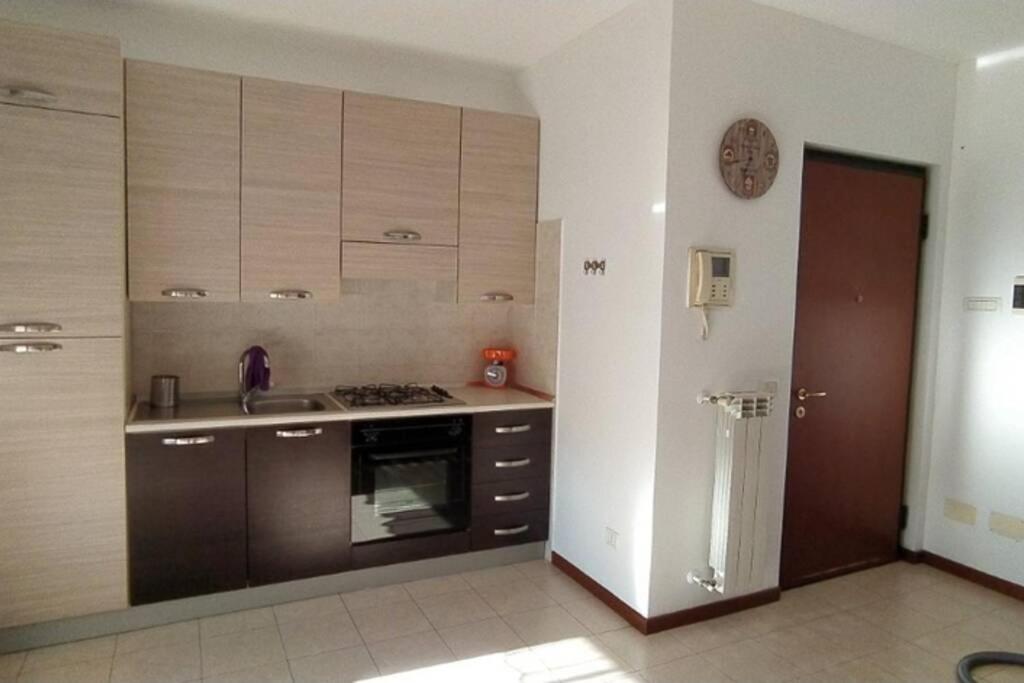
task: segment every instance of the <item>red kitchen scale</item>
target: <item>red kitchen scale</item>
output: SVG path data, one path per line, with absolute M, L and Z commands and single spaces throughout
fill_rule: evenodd
M 506 364 L 515 359 L 516 351 L 512 349 L 487 348 L 482 351 L 483 358 L 489 362 L 484 371 L 484 384 L 489 387 L 496 388 L 502 388 L 506 386 L 509 380 L 509 368 Z

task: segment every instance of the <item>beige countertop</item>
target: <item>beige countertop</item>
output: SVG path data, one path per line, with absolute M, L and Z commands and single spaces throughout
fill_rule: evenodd
M 315 396 L 327 406 L 323 411 L 266 415 L 247 415 L 242 413 L 236 396 L 183 397 L 178 407 L 171 409 L 154 409 L 146 402 L 136 402 L 130 412 L 125 430 L 128 434 L 158 433 L 212 429 L 315 423 L 377 419 L 392 419 L 412 417 L 553 408 L 554 402 L 517 389 L 494 389 L 476 386 L 445 387 L 456 398 L 463 401 L 465 405 L 450 405 L 441 407 L 419 406 L 350 410 L 346 409 L 332 397 L 328 390 L 274 392 L 268 396 Z

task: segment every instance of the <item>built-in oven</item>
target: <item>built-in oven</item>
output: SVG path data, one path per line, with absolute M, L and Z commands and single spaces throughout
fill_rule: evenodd
M 363 421 L 354 423 L 352 434 L 352 543 L 365 543 L 410 536 L 466 530 L 469 522 L 470 421 L 465 415 Z

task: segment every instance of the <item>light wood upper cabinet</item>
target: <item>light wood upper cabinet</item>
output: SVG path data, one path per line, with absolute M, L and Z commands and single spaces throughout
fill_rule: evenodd
M 308 295 L 319 301 L 338 299 L 340 291 L 342 92 L 329 89 L 267 80 L 244 78 L 242 94 L 241 296 L 246 301 L 266 301 L 272 298 L 293 298 Z
M 127 607 L 127 573 L 124 441 L 124 373 L 122 339 L 59 339 L 43 341 L 0 340 L 0 495 L 0 628 L 118 609 Z M 30 343 L 60 346 L 48 352 L 18 353 L 11 347 Z
M 239 300 L 240 92 L 240 77 L 131 60 L 126 62 L 126 95 L 127 201 L 130 298 L 135 301 L 163 301 L 205 293 L 205 301 L 235 301 Z
M 520 303 L 532 303 L 534 296 L 534 270 L 537 206 L 539 120 L 528 117 L 466 109 L 463 113 L 460 209 L 459 276 L 459 302 L 467 302 L 512 299 Z
M 0 105 L 0 293 L 0 337 L 51 336 L 120 336 L 123 332 L 124 290 L 123 163 L 120 119 L 5 105 Z
M 120 117 L 122 110 L 122 66 L 119 41 L 115 38 L 70 32 L 37 26 L 0 21 L 0 102 L 35 107 Z
M 344 119 L 342 233 L 345 241 L 391 242 L 414 241 L 421 244 L 454 246 L 458 243 L 460 110 L 452 106 L 349 92 L 345 92 Z
M 350 242 L 344 244 L 342 272 L 345 278 L 356 279 L 399 280 L 425 280 L 454 282 L 457 278 L 457 249 L 453 247 L 422 245 L 397 245 Z

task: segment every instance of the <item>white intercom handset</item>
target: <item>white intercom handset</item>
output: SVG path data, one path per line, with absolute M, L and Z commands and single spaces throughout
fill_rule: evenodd
M 689 273 L 687 307 L 695 307 L 700 309 L 702 317 L 702 339 L 707 339 L 709 327 L 706 306 L 718 307 L 731 306 L 733 302 L 735 254 L 729 250 L 694 248 L 689 248 Z

